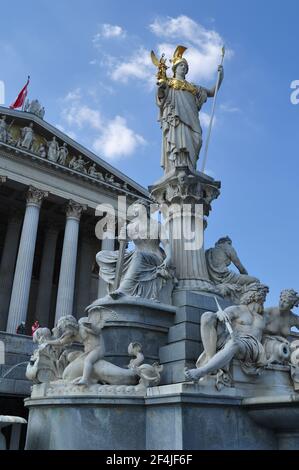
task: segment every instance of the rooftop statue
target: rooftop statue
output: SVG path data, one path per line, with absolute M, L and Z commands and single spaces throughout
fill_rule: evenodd
M 25 104 L 24 109 L 25 112 L 29 112 L 43 119 L 45 114 L 45 109 L 36 98 L 34 101 L 33 99 L 30 103 L 29 99 L 27 99 Z
M 177 46 L 172 59 L 172 65 L 173 77 L 169 78 L 166 73 L 167 69 L 166 62 L 164 55 L 158 60 L 152 50 L 151 57 L 154 64 L 158 68 L 157 79 L 157 104 L 160 110 L 159 120 L 162 128 L 162 146 L 161 165 L 166 175 L 177 167 L 188 167 L 191 172 L 195 172 L 198 158 L 202 145 L 202 131 L 198 114 L 207 98 L 214 97 L 222 82 L 224 74 L 222 65 L 218 67 L 219 77 L 216 85 L 211 89 L 196 85 L 187 81 L 186 78 L 189 68 L 188 61 L 182 56 L 187 48 L 183 46 Z
M 0 121 L 0 141 L 4 142 L 5 144 L 7 141 L 7 129 L 6 116 L 1 116 Z
M 21 129 L 21 137 L 17 145 L 28 150 L 32 150 L 32 146 L 34 141 L 34 134 L 33 127 L 33 123 L 30 123 L 29 126 L 25 126 L 25 127 Z
M 57 141 L 55 136 L 53 136 L 52 140 L 48 142 L 47 143 L 48 149 L 47 156 L 48 160 L 55 162 L 57 162 L 59 155 L 59 145 Z
M 64 165 L 66 164 L 66 160 L 69 153 L 68 150 L 67 145 L 66 143 L 62 143 L 64 144 L 59 148 L 58 155 L 58 163 L 62 165 Z

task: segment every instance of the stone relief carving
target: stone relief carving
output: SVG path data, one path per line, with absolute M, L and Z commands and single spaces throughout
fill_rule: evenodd
M 6 116 L 1 116 L 0 121 L 0 141 L 4 142 L 5 144 L 7 141 L 7 129 Z
M 58 163 L 62 165 L 66 165 L 66 161 L 69 153 L 66 142 L 65 144 L 64 142 L 63 145 L 59 148 L 58 155 Z
M 33 123 L 30 123 L 29 126 L 25 126 L 25 127 L 21 129 L 21 136 L 18 142 L 18 146 L 28 150 L 31 151 L 33 146 L 34 140 Z
M 123 182 L 123 183 L 116 182 L 114 175 L 107 173 L 103 174 L 96 163 L 88 161 L 81 156 L 83 155 L 73 156 L 70 159 L 68 145 L 64 141 L 61 146 L 54 135 L 50 141 L 48 141 L 43 137 L 35 135 L 33 128 L 33 123 L 20 129 L 16 128 L 12 128 L 14 120 L 8 125 L 6 120 L 6 116 L 1 116 L 0 121 L 0 142 L 21 148 L 35 154 L 52 162 L 62 165 L 86 175 L 90 176 L 104 182 L 106 182 L 114 186 L 125 190 L 129 190 L 127 183 Z M 28 112 L 32 112 L 30 107 L 29 104 Z M 15 135 L 16 133 L 21 135 Z
M 128 348 L 128 353 L 132 358 L 127 368 L 122 368 L 105 360 L 105 346 L 102 331 L 108 319 L 115 319 L 115 314 L 112 310 L 102 307 L 97 307 L 90 310 L 88 317 L 83 317 L 78 321 L 72 316 L 62 317 L 51 333 L 47 328 L 39 328 L 34 335 L 34 342 L 38 344 L 38 348 L 34 352 L 27 367 L 26 377 L 36 383 L 41 383 L 57 381 L 67 386 L 88 387 L 98 384 L 118 386 L 133 386 L 137 389 L 144 390 L 148 387 L 159 384 L 162 367 L 158 364 L 143 364 L 144 358 L 141 345 L 137 343 L 131 343 Z M 83 350 L 73 350 L 72 345 L 76 342 L 83 344 Z
M 48 150 L 47 153 L 47 159 L 53 162 L 57 162 L 59 155 L 59 145 L 57 141 L 55 136 L 53 136 L 52 140 L 48 142 L 47 143 Z
M 70 161 L 68 166 L 72 169 L 78 171 L 85 173 L 87 172 L 86 168 L 84 167 L 88 164 L 87 163 L 80 154 L 78 157 L 74 156 Z

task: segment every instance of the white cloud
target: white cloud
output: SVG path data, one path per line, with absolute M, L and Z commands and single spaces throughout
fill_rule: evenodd
M 124 117 L 117 115 L 114 119 L 109 120 L 103 117 L 98 109 L 94 109 L 83 103 L 81 91 L 79 88 L 69 92 L 62 101 L 63 108 L 61 114 L 62 121 L 66 124 L 68 128 L 75 128 L 77 130 L 84 131 L 84 139 L 89 141 L 93 150 L 99 154 L 99 156 L 104 157 L 110 160 L 118 160 L 128 157 L 133 154 L 140 145 L 145 145 L 146 142 L 144 138 L 129 127 Z M 58 124 L 56 127 L 78 141 L 77 133 L 70 129 L 66 130 L 64 125 Z
M 93 37 L 93 41 L 96 45 L 102 38 L 108 39 L 113 38 L 125 38 L 126 36 L 126 32 L 121 26 L 117 25 L 112 25 L 107 23 L 103 23 L 105 24 L 100 25 L 100 31 Z
M 221 52 L 224 41 L 220 34 L 216 31 L 207 29 L 187 16 L 183 15 L 174 18 L 169 17 L 162 19 L 156 19 L 149 27 L 152 33 L 158 37 L 159 41 L 156 45 L 157 53 L 160 57 L 163 52 L 170 60 L 176 47 L 181 42 L 188 48 L 185 54 L 186 59 L 189 63 L 189 69 L 188 80 L 197 82 L 202 80 L 205 81 L 216 80 L 217 73 L 217 69 L 221 59 Z M 126 83 L 132 78 L 147 81 L 152 85 L 155 83 L 155 68 L 151 62 L 150 55 L 150 51 L 141 46 L 139 50 L 129 57 L 117 62 L 116 59 L 110 56 L 110 64 L 107 65 L 110 70 L 111 79 Z M 233 53 L 230 49 L 226 51 L 226 58 L 230 58 Z M 168 73 L 171 75 L 171 68 Z
M 147 142 L 145 140 L 141 135 L 134 133 L 134 131 L 128 127 L 125 119 L 121 116 L 117 116 L 112 120 L 108 121 L 108 122 L 103 130 L 102 135 L 93 142 L 93 148 L 96 152 L 110 160 L 116 160 L 130 155 L 134 153 L 138 146 L 143 145 Z
M 63 100 L 63 109 L 61 114 L 63 119 L 67 124 L 69 126 L 77 126 L 79 129 L 87 125 L 94 129 L 98 130 L 102 130 L 102 118 L 100 112 L 82 103 L 82 96 L 80 88 L 77 88 L 67 94 Z
M 55 127 L 65 134 L 67 135 L 74 140 L 78 139 L 77 138 L 77 137 L 76 133 L 72 131 L 67 129 L 63 126 L 60 124 L 56 124 Z
M 208 113 L 201 111 L 199 115 L 200 123 L 203 128 L 208 128 L 209 126 L 211 117 Z M 214 116 L 213 122 L 213 126 L 214 126 L 216 121 L 216 117 Z
M 155 74 L 153 65 L 150 58 L 149 51 L 142 47 L 127 61 L 117 63 L 119 64 L 114 64 L 111 73 L 111 78 L 115 81 L 119 81 L 125 83 L 127 83 L 129 79 L 138 79 L 146 81 L 151 81 L 155 82 Z
M 220 110 L 224 112 L 231 113 L 238 113 L 240 112 L 240 108 L 231 105 L 227 103 L 225 103 L 220 105 Z

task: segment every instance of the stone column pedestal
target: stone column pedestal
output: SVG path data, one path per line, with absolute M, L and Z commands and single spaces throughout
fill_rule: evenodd
M 30 186 L 27 196 L 26 210 L 23 225 L 16 266 L 14 278 L 11 298 L 8 316 L 7 331 L 11 333 L 15 333 L 18 326 L 21 322 L 26 320 L 31 282 L 32 272 L 37 232 L 41 205 L 44 198 L 48 196 L 48 193 Z
M 204 248 L 204 230 L 207 224 L 207 218 L 211 209 L 211 202 L 220 195 L 220 183 L 202 173 L 192 173 L 187 169 L 177 169 L 166 176 L 149 188 L 152 197 L 159 204 L 165 227 L 168 232 L 172 249 L 172 263 L 175 268 L 178 282 L 175 290 L 192 290 L 215 293 L 215 287 L 209 279 L 206 264 Z

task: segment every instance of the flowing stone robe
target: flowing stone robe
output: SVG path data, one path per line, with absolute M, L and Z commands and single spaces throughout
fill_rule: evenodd
M 197 90 L 196 96 L 190 91 L 167 86 L 164 98 L 160 99 L 157 95 L 157 104 L 160 109 L 160 115 L 159 120 L 161 124 L 163 140 L 162 144 L 161 165 L 164 170 L 165 174 L 169 173 L 172 169 L 178 166 L 188 166 L 191 171 L 195 171 L 198 158 L 202 143 L 202 131 L 198 114 L 202 106 L 207 101 L 207 90 L 202 87 L 195 87 Z
M 134 239 L 135 249 L 132 251 L 126 251 L 124 257 L 124 265 L 120 285 L 118 290 L 129 296 L 136 296 L 153 300 L 157 300 L 160 291 L 163 286 L 164 280 L 160 273 L 159 267 L 163 262 L 165 255 L 159 244 L 159 240 L 142 240 Z M 119 251 L 102 251 L 97 254 L 96 259 L 100 269 L 100 275 L 112 288 L 115 278 L 116 264 L 118 259 Z

